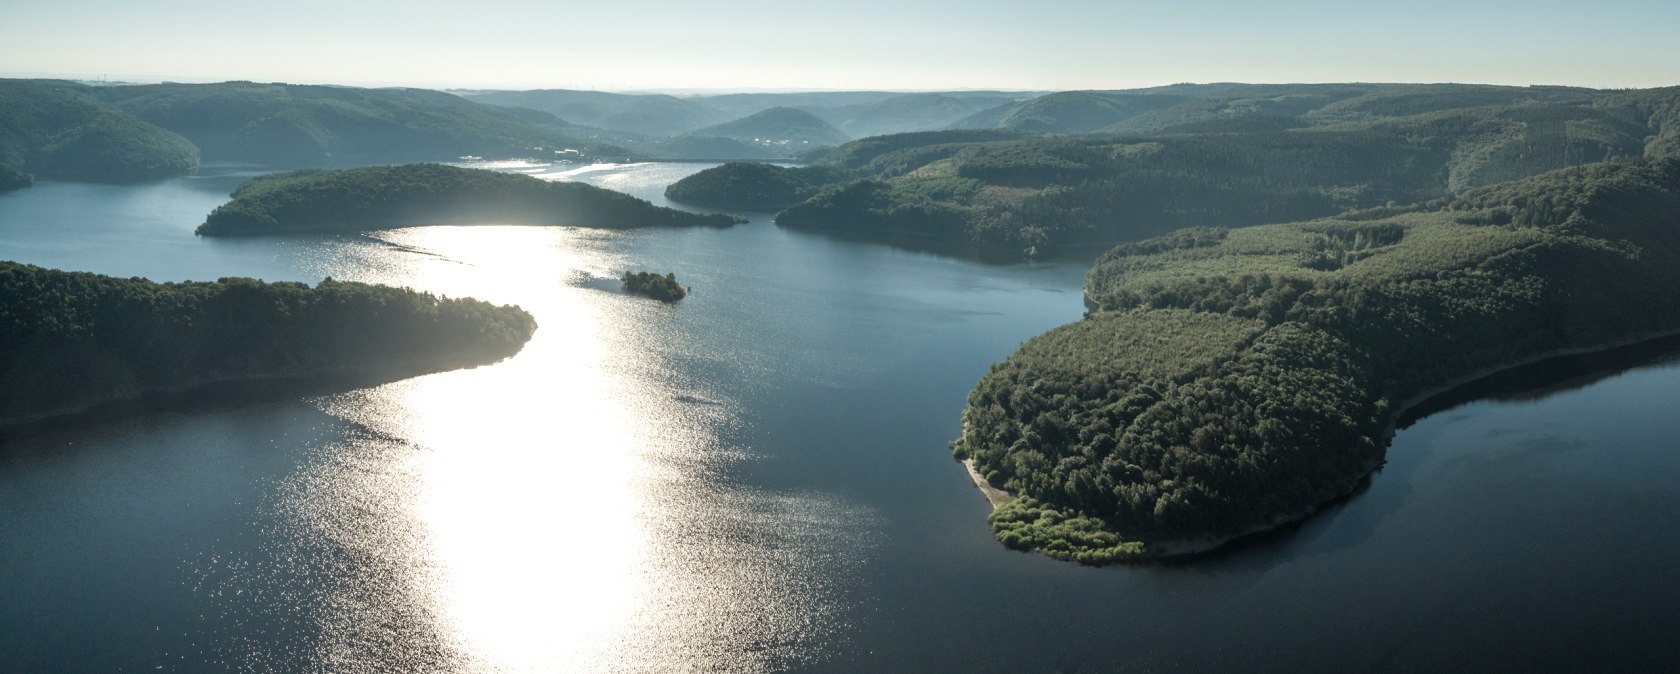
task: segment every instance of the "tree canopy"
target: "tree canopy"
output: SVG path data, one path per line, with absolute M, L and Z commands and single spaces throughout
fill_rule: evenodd
M 0 80 L 0 165 L 9 165 L 10 171 L 1 170 L 0 185 L 21 185 L 20 173 L 47 179 L 77 180 L 101 182 L 133 182 L 181 175 L 199 166 L 199 150 L 188 140 L 83 94 L 87 87 L 50 81 Z
M 989 257 L 1018 258 L 1149 238 L 1188 226 L 1234 227 L 1328 217 L 1339 213 L 1454 198 L 1470 190 L 1569 166 L 1620 159 L 1669 156 L 1677 150 L 1680 88 L 1617 92 L 1555 87 L 1488 87 L 1472 85 L 1196 85 L 1124 92 L 1066 92 L 1015 103 L 990 123 L 1008 128 L 902 134 L 849 142 L 808 167 L 771 171 L 738 163 L 702 171 L 670 187 L 670 198 L 722 208 L 767 208 L 795 198 L 775 219 L 779 225 L 916 247 L 931 246 Z
M 0 424 L 77 411 L 83 407 L 160 391 L 176 391 L 216 383 L 261 379 L 355 375 L 384 381 L 497 361 L 517 353 L 537 328 L 534 319 L 522 309 L 463 298 L 446 298 L 406 289 L 326 280 L 313 287 L 298 283 L 267 283 L 245 278 L 225 278 L 212 282 L 158 283 L 0 262 Z
M 673 273 L 660 274 L 646 271 L 637 272 L 625 271 L 621 278 L 624 288 L 628 292 L 667 302 L 675 302 L 686 297 L 688 289 L 678 283 Z
M 1434 206 L 1240 229 L 1195 229 L 1113 249 L 1090 270 L 1085 291 L 1100 306 L 1088 318 L 1034 338 L 985 376 L 970 396 L 956 450 L 993 483 L 1022 497 L 995 512 L 991 524 L 1002 543 L 1092 564 L 1168 554 L 1196 541 L 1215 542 L 1302 516 L 1349 491 L 1382 459 L 1392 421 L 1407 401 L 1469 377 L 1567 349 L 1590 348 L 1680 329 L 1680 158 L 1592 164 L 1474 190 Z
M 432 164 L 415 164 L 326 171 L 302 171 L 258 177 L 236 188 L 231 201 L 215 209 L 197 231 L 205 235 L 233 235 L 299 231 L 354 231 L 423 225 L 462 224 L 514 224 L 617 228 L 661 226 L 731 226 L 740 219 L 725 215 L 704 215 L 655 206 L 643 199 L 577 182 L 551 182 L 524 175 Z

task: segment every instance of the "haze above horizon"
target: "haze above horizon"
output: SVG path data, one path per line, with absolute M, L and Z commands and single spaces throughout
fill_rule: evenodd
M 237 5 L 190 0 L 125 3 L 108 0 L 68 0 L 10 7 L 0 30 L 0 75 L 148 81 L 250 80 L 378 86 L 502 89 L 568 88 L 628 91 L 1118 89 L 1186 82 L 1454 82 L 1635 87 L 1680 85 L 1680 49 L 1668 34 L 1680 21 L 1680 4 L 1643 0 L 1612 0 L 1587 6 L 1550 0 L 1467 4 L 1429 0 L 1380 8 L 1317 0 L 1264 6 L 1221 0 L 1190 7 L 1150 3 L 1053 0 L 1026 6 L 994 0 L 933 0 L 912 4 L 871 0 L 821 5 L 724 0 L 704 4 L 651 0 L 633 6 L 605 4 L 579 6 L 526 0 L 490 0 L 467 7 L 428 0 L 400 4 L 312 0 Z

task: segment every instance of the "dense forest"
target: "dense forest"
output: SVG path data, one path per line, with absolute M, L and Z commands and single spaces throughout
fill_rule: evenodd
M 995 511 L 990 523 L 1003 544 L 1088 563 L 1103 563 L 1204 549 L 1235 536 L 1307 515 L 1327 501 L 1349 494 L 1383 456 L 1395 415 L 1422 395 L 1490 371 L 1566 350 L 1593 348 L 1680 329 L 1680 157 L 1591 164 L 1473 190 L 1432 204 L 1355 212 L 1322 220 L 1236 229 L 1198 228 L 1115 248 L 1095 264 L 1087 278 L 1087 295 L 1099 306 L 1087 318 L 1032 339 L 983 378 L 970 396 L 956 452 L 992 483 L 1021 496 Z
M 448 299 L 404 289 L 327 280 L 312 288 L 302 283 L 265 283 L 250 279 L 226 278 L 213 282 L 163 283 L 59 271 L 0 261 L 0 424 L 23 422 L 153 392 L 178 391 L 210 384 L 260 379 L 344 376 L 383 381 L 493 362 L 516 354 L 537 328 L 533 318 L 522 309 L 467 299 Z
M 984 256 L 1012 258 L 1139 240 L 1188 226 L 1242 226 L 1325 217 L 1351 209 L 1386 207 L 1452 197 L 1469 190 L 1569 166 L 1616 159 L 1670 156 L 1680 145 L 1680 88 L 1617 92 L 1555 87 L 1492 87 L 1469 85 L 1186 85 L 1130 92 L 1066 92 L 1012 104 L 1009 114 L 986 123 L 1005 128 L 921 133 L 865 139 L 839 147 L 810 166 L 773 172 L 736 163 L 698 173 L 670 187 L 671 199 L 721 208 L 785 207 L 775 221 L 783 226 L 857 236 L 913 247 L 941 244 Z
M 32 186 L 34 182 L 33 176 L 7 164 L 0 164 L 0 193 Z
M 18 176 L 29 173 L 38 178 L 102 182 L 134 182 L 181 175 L 199 166 L 199 150 L 186 139 L 80 93 L 62 88 L 63 83 L 0 79 L 0 191 L 29 184 Z
M 419 89 L 369 89 L 329 86 L 229 82 L 213 84 L 172 84 L 91 87 L 63 84 L 191 140 L 208 160 L 247 162 L 276 167 L 342 167 L 378 163 L 453 160 L 461 156 L 510 157 L 552 156 L 553 149 L 577 148 L 592 156 L 623 157 L 632 153 L 620 147 L 587 138 L 592 130 L 577 128 L 547 113 L 481 104 L 446 93 Z
M 736 162 L 727 163 L 715 170 L 703 171 L 670 185 L 664 194 L 672 200 L 701 207 L 728 208 L 751 211 L 774 211 L 808 199 L 842 176 L 842 169 L 827 167 L 790 168 L 768 164 Z
M 655 206 L 643 199 L 577 182 L 551 182 L 524 175 L 435 164 L 412 164 L 327 171 L 302 171 L 264 176 L 245 182 L 232 193 L 232 200 L 214 210 L 196 232 L 206 235 L 235 235 L 306 231 L 355 231 L 422 225 L 463 224 L 514 224 L 617 228 L 664 226 L 731 226 L 740 220 L 728 215 L 703 215 Z
M 667 302 L 674 302 L 685 298 L 689 290 L 677 282 L 673 272 L 662 275 L 654 272 L 635 272 L 625 271 L 621 278 L 624 289 L 628 292 Z

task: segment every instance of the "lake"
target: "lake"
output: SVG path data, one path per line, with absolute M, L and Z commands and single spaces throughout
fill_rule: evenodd
M 191 231 L 252 170 L 220 165 L 195 176 L 133 187 L 51 183 L 0 196 L 0 259 L 163 281 L 248 276 L 271 280 L 379 282 L 524 306 L 541 326 L 521 354 L 498 364 L 331 395 L 206 402 L 0 441 L 0 671 L 161 671 L 1230 671 L 1653 670 L 1680 667 L 1674 569 L 1680 560 L 1679 360 L 1667 349 L 1547 368 L 1431 414 L 1398 434 L 1385 465 L 1360 494 L 1295 527 L 1192 561 L 1092 569 L 1003 549 L 986 528 L 987 504 L 949 453 L 967 392 L 988 367 L 1030 336 L 1081 317 L 1084 260 L 996 266 L 777 229 L 764 214 L 731 229 L 609 231 L 505 226 L 414 228 L 359 235 L 202 239 Z M 545 166 L 502 163 L 492 167 L 620 190 L 663 204 L 662 188 L 706 165 Z M 672 272 L 694 292 L 674 306 L 621 294 L 615 277 L 624 270 Z

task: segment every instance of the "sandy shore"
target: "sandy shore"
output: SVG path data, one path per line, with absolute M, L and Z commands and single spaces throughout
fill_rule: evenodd
M 1003 505 L 1016 499 L 1014 495 L 993 486 L 979 473 L 973 459 L 967 459 L 962 462 L 977 489 L 979 489 L 991 505 L 994 511 Z

